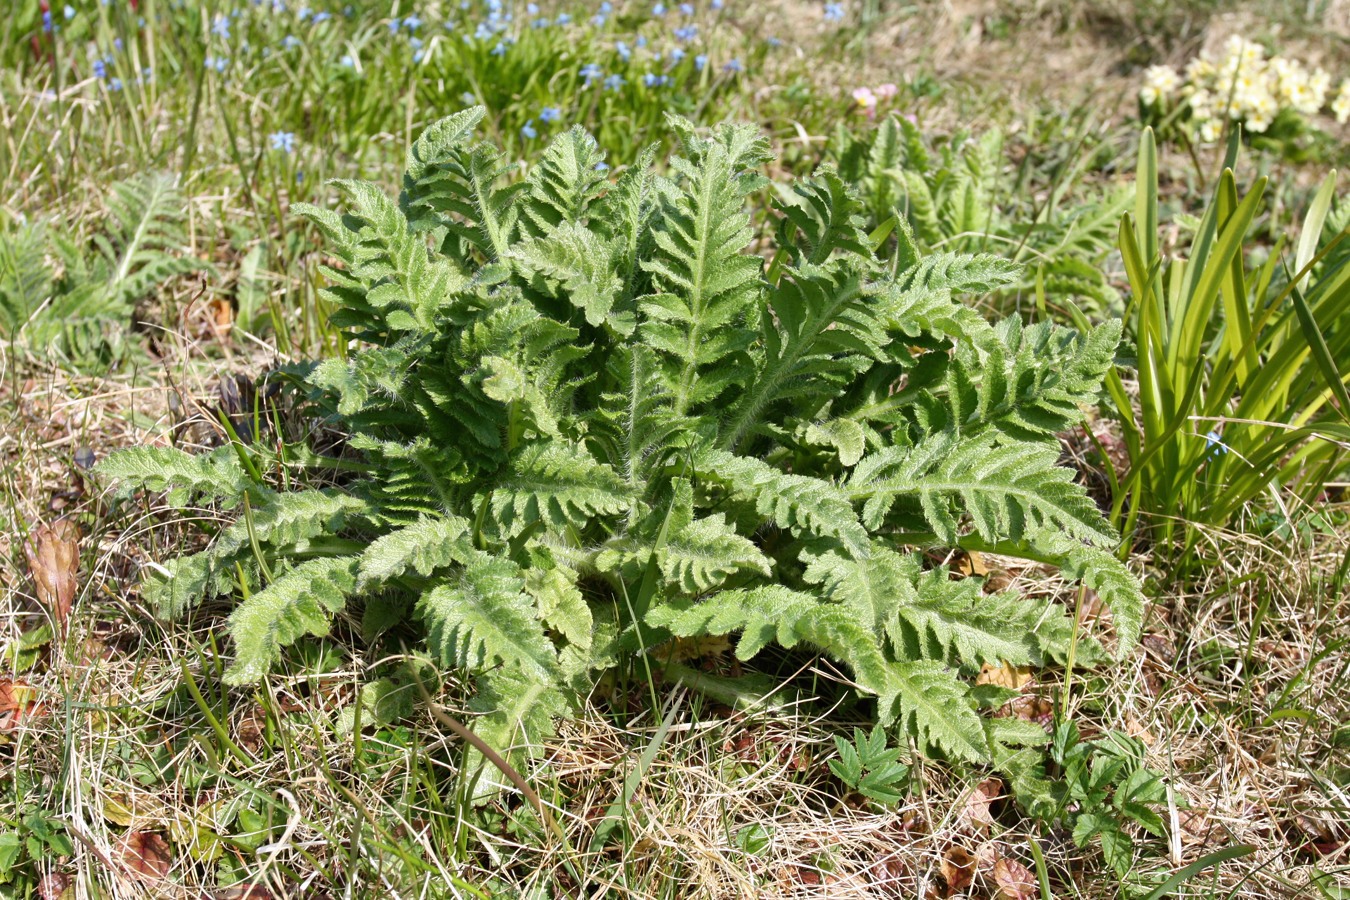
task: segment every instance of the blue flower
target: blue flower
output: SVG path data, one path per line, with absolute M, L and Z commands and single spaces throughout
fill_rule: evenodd
M 557 16 L 555 20 L 556 24 L 560 26 L 564 26 L 571 23 L 571 17 L 569 14 L 563 13 Z
M 296 139 L 294 133 L 279 131 L 269 135 L 270 146 L 274 150 L 278 150 L 288 154 L 294 151 L 296 144 Z
M 621 41 L 615 43 L 615 48 L 620 57 L 626 62 L 631 59 L 631 51 L 627 44 Z
M 393 17 L 388 24 L 388 29 L 391 34 L 395 33 L 401 28 L 401 20 L 397 17 Z
M 420 50 L 423 46 L 422 40 L 416 37 L 409 37 L 408 41 L 411 48 L 415 50 Z
M 694 5 L 688 2 L 679 4 L 679 9 L 682 15 L 687 16 L 693 16 L 695 11 Z
M 743 71 L 743 67 L 739 59 L 734 58 L 724 64 L 723 69 L 724 71 L 729 72 L 738 73 Z
M 49 10 L 42 13 L 42 28 L 44 32 L 51 33 L 53 30 L 52 16 Z
M 638 48 L 645 48 L 648 42 L 646 37 L 642 35 L 638 35 L 635 41 L 635 46 Z
M 473 93 L 465 91 L 460 97 L 461 101 L 467 105 L 474 105 L 477 99 Z
M 417 49 L 413 54 L 412 61 L 416 64 L 420 64 L 426 56 L 425 51 L 421 49 Z
M 824 10 L 824 17 L 826 21 L 838 22 L 843 20 L 845 13 L 842 3 L 836 2 L 826 2 Z
M 505 42 L 499 41 L 490 52 L 492 56 L 504 56 L 507 52 L 508 47 Z
M 64 17 L 67 21 L 73 19 L 76 14 L 75 9 L 69 5 L 65 5 L 63 12 Z
M 698 30 L 697 26 L 691 24 L 674 29 L 673 33 L 677 40 L 684 42 L 694 41 L 698 34 Z
M 403 21 L 403 25 L 405 29 L 411 32 L 417 30 L 423 24 L 423 20 L 419 17 L 415 15 L 407 16 Z
M 661 3 L 657 3 L 652 8 L 652 15 L 655 17 L 662 17 L 666 12 L 666 7 Z
M 1229 452 L 1228 446 L 1223 442 L 1222 437 L 1219 432 L 1212 430 L 1205 435 L 1205 439 L 1211 455 L 1220 455 Z
M 604 26 L 607 20 L 603 14 L 597 14 L 591 17 L 590 21 L 593 26 L 597 28 L 600 28 Z
M 700 71 L 707 65 L 708 57 L 704 54 L 700 54 L 695 56 L 694 62 L 696 70 Z
M 312 18 L 312 23 L 316 25 L 332 19 L 332 14 L 326 11 L 322 11 L 315 14 Z
M 625 80 L 620 74 L 612 74 L 605 79 L 604 83 L 605 89 L 617 91 L 625 85 Z
M 686 55 L 686 51 L 682 48 L 677 47 L 670 50 L 670 57 L 672 61 L 672 64 L 678 64 Z
M 602 14 L 608 14 L 612 12 L 613 8 L 611 3 L 606 0 L 602 2 L 599 8 L 599 12 Z
M 230 20 L 227 16 L 221 15 L 217 15 L 214 21 L 211 29 L 212 33 L 220 37 L 225 40 L 229 40 L 231 35 L 230 30 Z
M 539 117 L 542 122 L 549 123 L 557 121 L 561 118 L 561 110 L 556 107 L 544 107 L 540 112 Z
M 341 57 L 340 63 L 343 67 L 354 68 L 356 64 L 354 57 L 348 54 Z
M 602 171 L 600 172 L 608 171 L 610 167 L 607 163 L 602 161 L 597 163 L 593 168 L 597 171 Z
M 538 29 L 548 28 L 551 24 L 548 18 L 543 17 L 533 20 L 532 25 L 533 28 Z
M 299 39 L 292 35 L 287 34 L 284 38 L 282 42 L 284 49 L 288 50 L 293 49 L 301 45 L 302 43 Z
M 109 89 L 114 92 L 120 92 L 123 88 L 123 83 L 120 78 L 114 77 L 109 82 Z
M 304 6 L 299 9 L 296 14 L 298 19 L 301 21 L 306 21 L 312 16 L 312 12 L 308 6 Z
M 669 83 L 669 77 L 665 75 L 660 75 L 653 73 L 646 73 L 643 77 L 644 85 L 650 88 L 663 86 Z
M 523 138 L 528 139 L 533 139 L 537 137 L 537 132 L 532 123 L 533 120 L 527 120 L 527 122 L 521 127 L 520 132 Z
M 604 73 L 600 66 L 594 63 L 590 63 L 581 68 L 580 73 L 583 77 L 588 85 L 593 81 L 603 77 Z
M 717 11 L 722 9 L 724 5 L 723 0 L 712 0 L 710 5 L 712 10 Z
M 526 7 L 527 13 L 532 16 L 538 15 L 540 10 L 538 4 L 534 3 L 528 3 Z

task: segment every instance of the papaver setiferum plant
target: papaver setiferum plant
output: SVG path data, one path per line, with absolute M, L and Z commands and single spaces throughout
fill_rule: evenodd
M 356 350 L 306 369 L 302 382 L 322 415 L 345 435 L 343 470 L 362 474 L 318 490 L 269 486 L 237 445 L 199 456 L 154 447 L 127 450 L 102 465 L 125 489 L 169 490 L 239 511 L 208 547 L 149 577 L 143 593 L 163 617 L 179 615 L 207 596 L 236 595 L 229 683 L 257 682 L 303 634 L 325 635 L 339 613 L 419 633 L 432 660 L 472 678 L 478 735 L 499 748 L 536 745 L 589 691 L 598 672 L 643 653 L 657 672 L 674 638 L 734 634 L 736 655 L 747 661 L 770 645 L 818 651 L 842 663 L 883 722 L 945 757 L 984 762 L 1045 735 L 1032 723 L 983 715 L 969 676 L 984 663 L 1045 664 L 1066 655 L 1075 627 L 1063 606 L 956 578 L 932 562 L 937 548 L 981 549 L 1051 564 L 1096 590 L 1111 609 L 1118 652 L 1137 641 L 1143 604 L 1138 584 L 1110 551 L 1117 540 L 1069 468 L 1060 466 L 1056 433 L 1075 424 L 1112 362 L 1120 328 L 1112 323 L 1082 334 L 1048 324 L 1026 327 L 1013 317 L 992 325 L 959 300 L 1012 282 L 1016 266 L 995 257 L 918 252 L 904 222 L 881 248 L 862 230 L 859 201 L 830 168 L 800 182 L 777 208 L 777 246 L 769 260 L 752 252 L 747 197 L 763 188 L 768 143 L 753 127 L 725 125 L 706 135 L 672 117 L 680 148 L 659 175 L 648 152 L 612 180 L 593 139 L 579 127 L 556 137 L 524 178 L 514 177 L 499 150 L 473 138 L 481 107 L 435 123 L 412 145 L 397 199 L 366 183 L 338 182 L 345 211 L 303 207 L 340 263 L 326 273 L 335 320 Z M 1082 635 L 1079 659 L 1099 645 Z

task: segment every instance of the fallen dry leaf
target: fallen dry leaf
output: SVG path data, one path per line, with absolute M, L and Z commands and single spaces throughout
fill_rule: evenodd
M 118 852 L 122 863 L 130 872 L 144 880 L 159 880 L 165 878 L 172 867 L 172 850 L 167 840 L 160 833 L 144 831 L 131 831 L 126 834 L 119 843 Z
M 37 701 L 37 690 L 30 685 L 20 680 L 0 679 L 0 733 L 6 733 L 28 724 L 31 720 L 45 715 L 47 709 Z
M 62 518 L 38 526 L 30 535 L 24 549 L 39 602 L 47 608 L 58 625 L 63 624 L 73 603 L 77 587 L 77 574 L 79 562 L 79 527 L 71 520 Z
M 985 780 L 976 787 L 967 798 L 966 805 L 962 812 L 961 817 L 973 833 L 980 836 L 986 835 L 993 823 L 990 805 L 992 800 L 1002 795 L 1004 785 L 1001 779 L 994 777 Z
M 38 886 L 38 893 L 41 900 L 74 900 L 76 894 L 70 878 L 63 873 L 53 872 L 41 877 Z
M 1004 663 L 998 666 L 986 663 L 982 667 L 976 678 L 976 685 L 988 684 L 1012 690 L 1019 691 L 1032 682 L 1031 668 L 1024 666 L 1014 666 L 1008 663 Z
M 946 882 L 949 894 L 962 891 L 972 883 L 976 869 L 976 859 L 969 851 L 958 845 L 952 845 L 943 856 L 940 865 L 940 873 Z
M 976 551 L 967 551 L 959 555 L 955 561 L 955 569 L 964 576 L 985 577 L 989 572 L 982 555 Z
M 992 876 L 996 889 L 995 897 L 999 900 L 1031 900 L 1036 896 L 1037 888 L 1034 877 L 1029 869 L 1016 860 L 1006 857 L 1000 857 L 993 866 Z

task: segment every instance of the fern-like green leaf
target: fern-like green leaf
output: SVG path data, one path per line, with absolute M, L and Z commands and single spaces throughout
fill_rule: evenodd
M 421 596 L 417 603 L 418 613 L 428 627 L 428 641 L 433 653 L 443 663 L 477 671 L 500 662 L 546 684 L 552 679 L 557 667 L 556 654 L 534 612 L 530 598 L 523 593 L 525 582 L 520 569 L 511 562 L 474 550 L 467 565 Z
M 227 683 L 238 685 L 258 681 L 280 658 L 281 650 L 306 634 L 320 636 L 327 635 L 334 616 L 343 610 L 349 597 L 356 588 L 359 559 L 355 557 L 320 557 L 300 563 L 245 600 L 229 617 L 230 631 L 235 643 L 236 659 L 224 676 Z
M 542 441 L 525 446 L 513 456 L 509 469 L 492 493 L 490 502 L 494 520 L 505 537 L 515 537 L 537 522 L 553 529 L 583 525 L 594 515 L 619 513 L 627 508 L 630 495 L 622 479 L 607 465 L 597 462 L 581 445 L 555 441 Z

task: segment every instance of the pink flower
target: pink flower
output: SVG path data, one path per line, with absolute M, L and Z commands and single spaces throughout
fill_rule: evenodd
M 852 92 L 852 96 L 859 106 L 868 109 L 874 108 L 877 103 L 877 97 L 870 88 L 865 87 L 861 87 L 856 89 Z
M 876 97 L 880 99 L 889 99 L 895 96 L 898 92 L 898 88 L 896 84 L 892 83 L 886 83 L 877 87 L 874 92 Z

